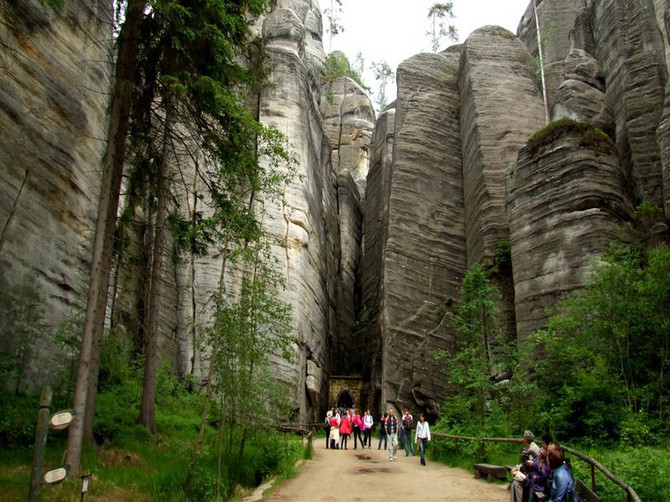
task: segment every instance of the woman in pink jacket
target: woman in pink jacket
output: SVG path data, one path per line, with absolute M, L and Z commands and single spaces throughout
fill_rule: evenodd
M 348 439 L 351 433 L 352 429 L 351 421 L 349 415 L 349 411 L 346 411 L 343 416 L 340 422 L 339 428 L 340 436 L 340 449 L 348 449 L 347 445 Z

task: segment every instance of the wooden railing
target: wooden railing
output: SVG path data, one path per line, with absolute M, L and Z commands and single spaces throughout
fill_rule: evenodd
M 596 493 L 595 474 L 596 467 L 606 477 L 622 489 L 626 494 L 629 502 L 641 502 L 639 497 L 632 488 L 624 482 L 617 478 L 606 468 L 596 460 L 578 451 L 563 445 L 561 445 L 564 451 L 571 454 L 590 465 L 591 471 L 591 482 L 592 490 Z M 484 449 L 487 442 L 502 443 L 522 443 L 522 439 L 500 438 L 479 438 L 453 435 L 435 432 L 431 436 L 454 440 L 456 458 L 458 455 L 458 441 L 476 441 L 481 442 Z

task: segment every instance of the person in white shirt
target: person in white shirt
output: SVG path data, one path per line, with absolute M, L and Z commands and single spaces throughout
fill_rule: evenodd
M 368 448 L 371 448 L 371 444 L 372 442 L 371 438 L 373 423 L 374 423 L 373 418 L 369 410 L 366 410 L 363 420 L 364 426 L 364 430 L 363 447 L 364 449 L 367 443 Z
M 427 441 L 430 441 L 431 437 L 429 424 L 425 420 L 425 416 L 421 413 L 419 422 L 417 425 L 415 435 L 415 442 L 418 442 L 419 444 L 421 459 L 421 465 L 426 465 L 425 457 L 425 453 Z

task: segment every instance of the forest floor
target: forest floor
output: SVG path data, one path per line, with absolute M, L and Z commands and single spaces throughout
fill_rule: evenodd
M 479 501 L 506 502 L 511 497 L 506 485 L 473 478 L 473 473 L 459 468 L 451 468 L 428 459 L 426 467 L 421 465 L 419 456 L 406 456 L 404 450 L 398 450 L 396 461 L 389 461 L 387 450 L 377 450 L 377 441 L 373 441 L 373 447 L 343 450 L 325 449 L 325 438 L 314 442 L 314 458 L 303 463 L 296 477 L 274 487 L 270 483 L 258 489 L 252 496 L 245 498 L 244 502 L 260 501 L 269 502 L 305 501 L 326 502 L 344 500 L 348 502 L 361 501 L 367 502 L 405 500 L 428 502 L 436 501 L 465 502 Z M 267 494 L 261 499 L 264 490 Z

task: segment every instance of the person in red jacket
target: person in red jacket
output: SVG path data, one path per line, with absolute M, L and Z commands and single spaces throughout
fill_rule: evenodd
M 341 419 L 339 427 L 340 437 L 340 449 L 348 449 L 347 445 L 349 436 L 351 435 L 352 428 L 349 411 L 347 410 Z

